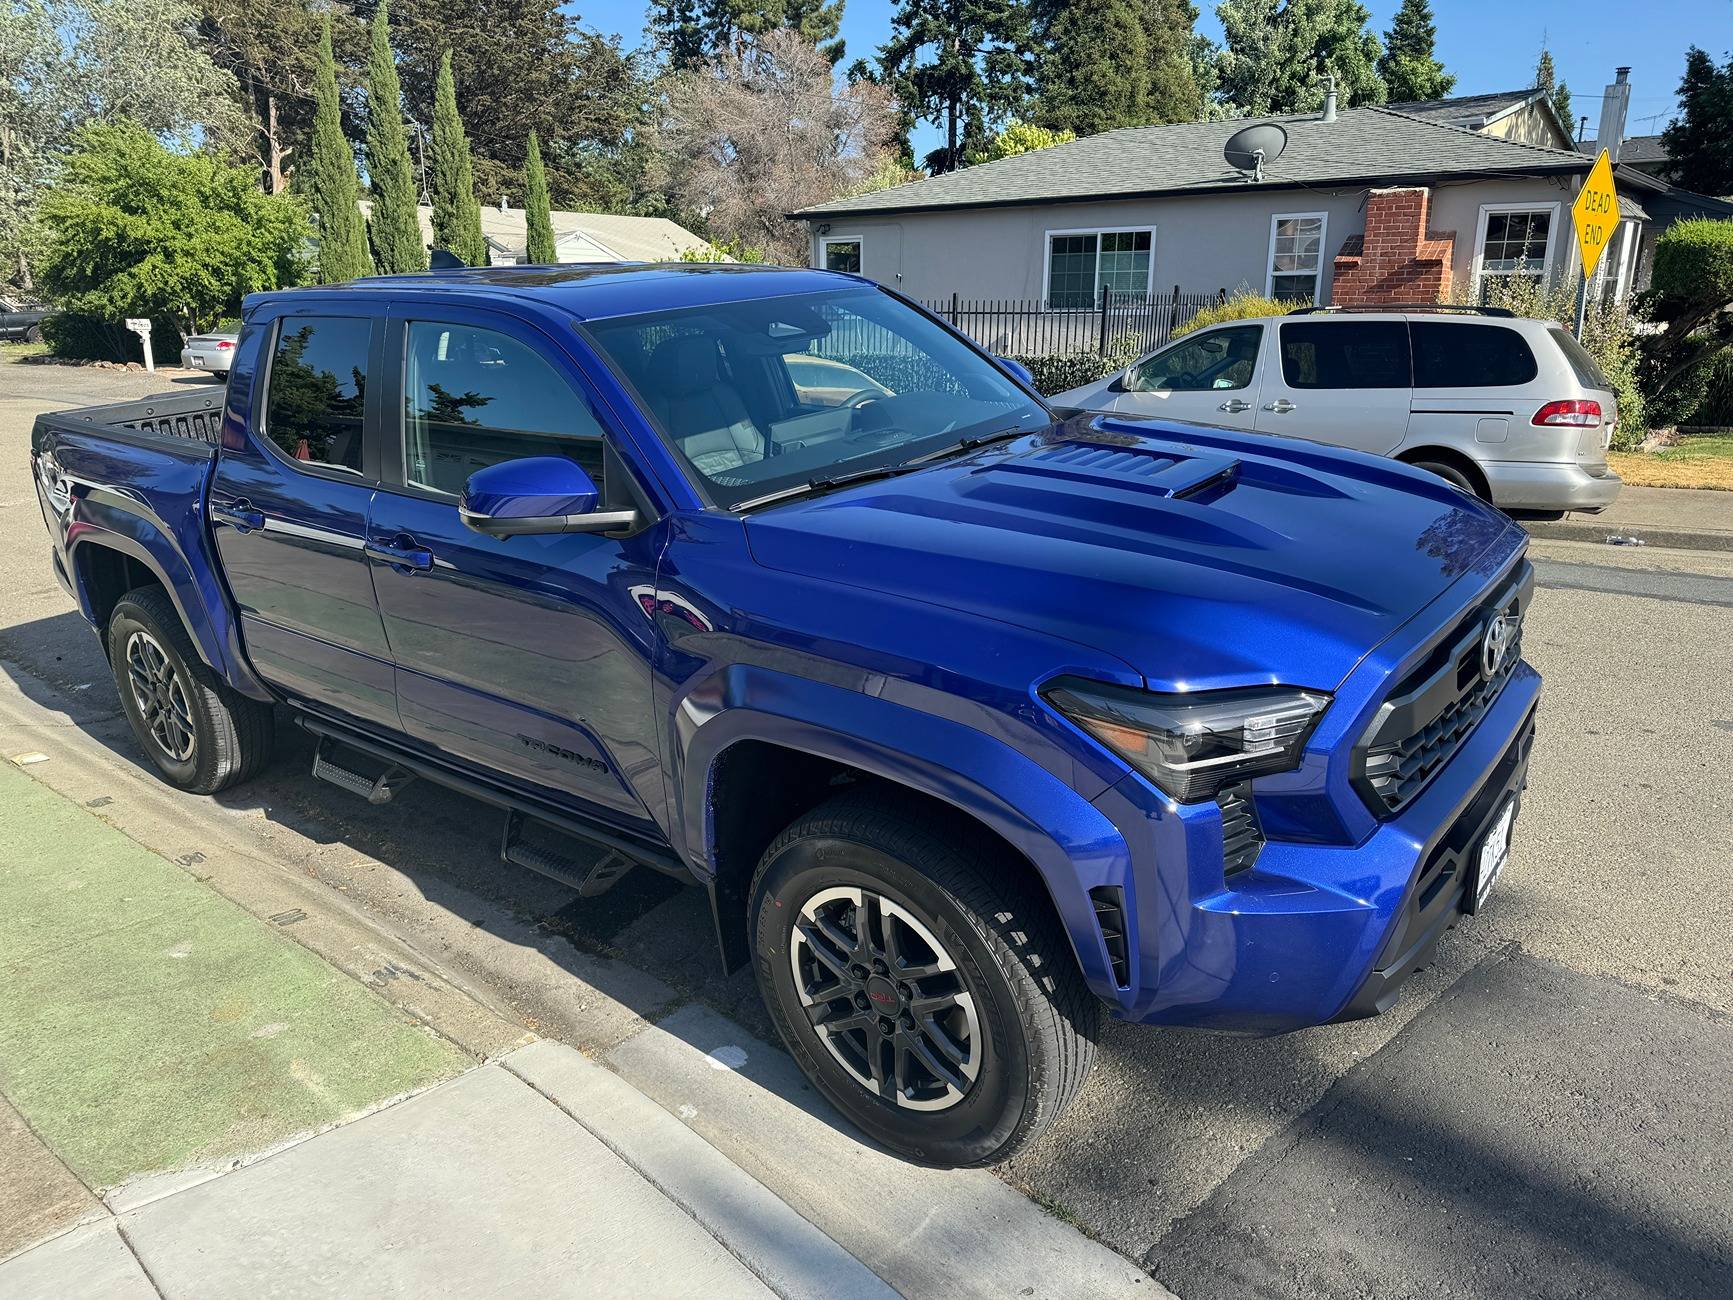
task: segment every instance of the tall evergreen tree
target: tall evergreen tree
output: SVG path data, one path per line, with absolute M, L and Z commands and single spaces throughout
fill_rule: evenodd
M 325 15 L 316 54 L 314 120 L 310 162 L 306 173 L 311 207 L 317 227 L 318 245 L 317 271 L 321 283 L 342 282 L 373 273 L 359 206 L 359 184 L 354 155 L 343 133 L 329 15 Z
M 549 192 L 536 132 L 532 131 L 528 137 L 525 172 L 526 197 L 527 259 L 530 263 L 540 265 L 553 263 L 558 259 L 551 220 Z
M 1341 106 L 1384 102 L 1388 94 L 1375 66 L 1381 49 L 1377 37 L 1365 29 L 1371 14 L 1358 0 L 1222 0 L 1216 11 L 1224 29 L 1224 46 L 1218 58 L 1218 97 L 1229 112 L 1258 115 L 1315 111 L 1322 105 L 1326 89 L 1325 74 L 1333 74 Z
M 959 167 L 968 152 L 985 148 L 992 127 L 1021 110 L 1029 94 L 1029 48 L 1033 42 L 1031 13 L 1026 0 L 901 0 L 892 17 L 891 39 L 878 50 L 882 81 L 915 118 L 943 128 L 946 142 L 923 161 L 936 174 Z
M 469 144 L 457 106 L 449 49 L 442 56 L 436 82 L 433 122 L 431 195 L 433 244 L 454 254 L 468 266 L 487 265 L 488 254 L 480 223 L 479 203 L 476 197 Z
M 1447 72 L 1435 55 L 1436 26 L 1428 0 L 1404 0 L 1385 38 L 1384 52 L 1376 67 L 1385 82 L 1390 102 L 1408 102 L 1438 99 L 1448 95 L 1454 87 L 1457 78 Z
M 1558 80 L 1550 51 L 1543 46 L 1536 69 L 1534 87 L 1548 91 L 1556 111 L 1568 130 L 1574 134 L 1577 125 L 1573 116 L 1571 96 L 1567 86 Z
M 1662 135 L 1669 161 L 1669 178 L 1689 191 L 1714 196 L 1733 196 L 1733 111 L 1733 56 L 1719 69 L 1709 54 L 1694 46 L 1687 51 L 1685 72 L 1678 89 L 1683 114 L 1671 122 Z
M 388 5 L 382 0 L 372 22 L 367 101 L 368 117 L 366 152 L 372 202 L 368 231 L 375 263 L 383 275 L 425 270 L 428 263 L 417 217 L 417 193 L 402 114 L 402 95 L 389 33 Z
M 747 45 L 771 32 L 790 29 L 821 50 L 833 65 L 842 59 L 846 46 L 838 37 L 845 0 L 650 0 L 646 23 L 674 68 L 693 68 L 727 53 L 743 54 Z
M 1035 9 L 1037 95 L 1031 118 L 1040 127 L 1085 135 L 1116 128 L 1196 119 L 1201 109 L 1201 96 L 1192 73 L 1189 48 L 1196 11 L 1187 0 L 1089 0 L 1085 4 L 1046 0 Z

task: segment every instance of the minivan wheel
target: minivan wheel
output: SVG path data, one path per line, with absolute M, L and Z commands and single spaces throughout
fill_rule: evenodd
M 107 648 L 122 707 L 136 739 L 156 768 L 171 784 L 193 793 L 210 794 L 251 777 L 269 757 L 273 739 L 273 714 L 269 706 L 240 695 L 218 680 L 200 660 L 172 602 L 160 588 L 149 587 L 132 590 L 115 605 L 107 628 Z
M 1093 1058 L 1100 1006 L 1086 987 L 1046 897 L 1010 878 L 967 833 L 932 829 L 932 818 L 871 791 L 838 796 L 798 820 L 780 835 L 762 857 L 753 886 L 754 962 L 761 992 L 785 1044 L 818 1089 L 872 1138 L 916 1163 L 948 1167 L 999 1164 L 1047 1129 L 1075 1096 Z
M 1461 470 L 1455 466 L 1446 462 L 1430 460 L 1416 460 L 1409 463 L 1417 468 L 1430 472 L 1476 497 L 1481 495 L 1473 481 Z

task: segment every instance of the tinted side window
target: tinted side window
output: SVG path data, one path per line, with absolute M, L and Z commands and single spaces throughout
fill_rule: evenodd
M 1280 325 L 1283 376 L 1289 387 L 1299 389 L 1355 389 L 1404 388 L 1412 385 L 1407 324 L 1397 321 L 1319 321 Z
M 1560 348 L 1580 383 L 1588 388 L 1603 391 L 1612 391 L 1610 383 L 1594 358 L 1578 341 L 1575 337 L 1562 328 L 1554 327 L 1548 332 Z
M 405 476 L 410 485 L 458 495 L 473 472 L 503 461 L 543 455 L 566 455 L 580 464 L 602 485 L 603 431 L 584 400 L 537 352 L 502 333 L 470 326 L 413 322 L 407 325 L 405 453 Z
M 361 471 L 365 386 L 372 322 L 367 318 L 345 317 L 320 318 L 292 317 L 281 320 L 268 381 L 265 427 L 267 435 L 289 458 L 310 463 Z
M 1135 368 L 1128 386 L 1130 391 L 1196 391 L 1241 389 L 1247 386 L 1254 374 L 1262 330 L 1259 324 L 1214 330 L 1183 341 L 1153 356 Z
M 1452 388 L 1520 385 L 1535 380 L 1539 370 L 1526 340 L 1515 330 L 1499 325 L 1441 322 L 1411 322 L 1414 355 L 1414 383 L 1416 388 Z

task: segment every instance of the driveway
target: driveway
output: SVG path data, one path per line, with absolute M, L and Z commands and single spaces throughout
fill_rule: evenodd
M 1539 591 L 1524 647 L 1548 683 L 1513 859 L 1487 912 L 1460 925 L 1387 1016 L 1262 1040 L 1109 1025 L 1086 1091 L 1056 1131 L 998 1173 L 1006 1182 L 1137 1263 L 1181 1296 L 1726 1296 L 1733 1287 L 1733 1194 L 1725 1155 L 1733 1142 L 1733 839 L 1733 556 L 1536 540 Z M 309 778 L 310 748 L 291 732 L 276 763 L 256 782 L 182 813 L 144 818 L 129 832 L 172 857 L 225 836 L 247 851 L 234 879 L 295 879 L 439 959 L 447 978 L 544 1034 L 602 1054 L 796 1207 L 818 1169 L 847 1177 L 849 1144 L 776 1052 L 749 973 L 719 974 L 703 895 L 642 871 L 595 901 L 498 862 L 496 815 L 455 795 L 414 785 L 390 808 L 375 808 Z M 137 773 L 101 654 L 49 573 L 41 521 L 23 467 L 31 413 L 57 404 L 140 395 L 136 378 L 0 365 L 0 511 L 0 545 L 15 560 L 0 583 L 0 670 L 35 699 L 66 711 L 90 740 L 91 772 Z M 738 1049 L 752 1063 L 732 1075 L 677 1075 L 643 1037 L 599 1010 L 611 996 L 707 1053 Z M 856 1209 L 902 1225 L 891 1183 L 879 1185 Z M 706 1088 L 756 1084 L 708 1109 Z M 803 1164 L 791 1134 L 808 1134 L 822 1154 Z M 927 1273 L 905 1289 L 923 1294 L 943 1276 Z

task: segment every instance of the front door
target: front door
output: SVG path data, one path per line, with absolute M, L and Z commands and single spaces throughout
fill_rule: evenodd
M 388 350 L 403 376 L 398 436 L 389 437 L 384 475 L 369 524 L 374 585 L 396 669 L 397 701 L 405 732 L 432 748 L 526 783 L 540 793 L 643 833 L 655 825 L 646 805 L 659 802 L 659 754 L 651 710 L 650 683 L 655 630 L 638 593 L 653 590 L 660 530 L 655 527 L 626 538 L 579 534 L 495 537 L 471 531 L 461 523 L 456 506 L 468 475 L 490 464 L 531 456 L 564 454 L 581 463 L 602 488 L 604 503 L 622 490 L 623 462 L 610 450 L 597 403 L 572 364 L 544 334 L 513 320 L 480 311 L 445 309 L 413 315 L 392 320 Z
M 1259 398 L 1256 427 L 1259 432 L 1288 435 L 1378 454 L 1388 454 L 1402 443 L 1408 424 L 1412 386 L 1412 372 L 1408 327 L 1403 319 L 1361 319 L 1350 315 L 1285 320 L 1278 325 L 1278 345 L 1265 374 Z
M 1240 324 L 1204 331 L 1178 341 L 1142 360 L 1127 372 L 1120 391 L 1109 395 L 1108 409 L 1123 414 L 1207 423 L 1250 431 L 1255 426 L 1258 392 L 1258 360 L 1265 326 L 1258 324 Z
M 378 463 L 376 398 L 368 378 L 376 375 L 385 322 L 362 312 L 314 308 L 252 325 L 265 334 L 249 368 L 231 378 L 230 400 L 251 418 L 227 427 L 209 496 L 213 535 L 227 582 L 239 609 L 241 633 L 249 660 L 263 680 L 316 709 L 397 727 L 393 671 L 363 549 Z

